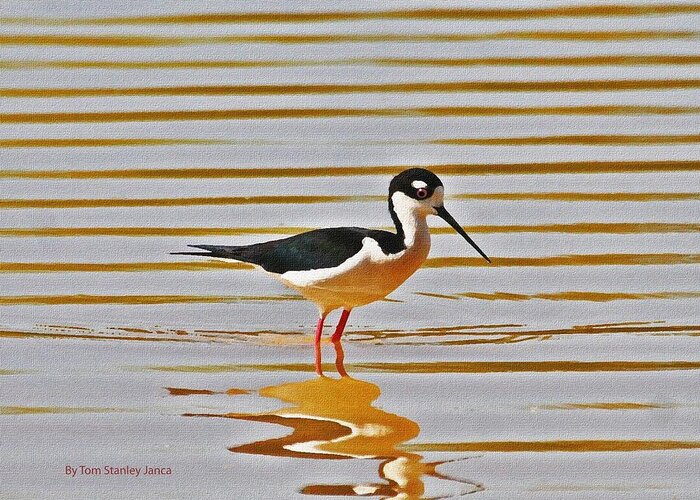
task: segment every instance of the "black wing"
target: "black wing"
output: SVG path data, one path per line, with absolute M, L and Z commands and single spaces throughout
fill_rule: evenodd
M 363 238 L 368 237 L 376 239 L 385 254 L 396 253 L 405 248 L 398 236 L 390 232 L 353 227 L 340 227 L 314 230 L 287 238 L 246 246 L 188 245 L 206 252 L 175 252 L 180 255 L 197 255 L 231 259 L 259 265 L 268 272 L 282 274 L 288 271 L 299 271 L 337 267 L 361 250 Z

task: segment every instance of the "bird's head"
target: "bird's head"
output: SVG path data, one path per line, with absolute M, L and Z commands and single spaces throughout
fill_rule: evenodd
M 463 238 L 473 246 L 476 251 L 490 263 L 491 261 L 486 255 L 467 234 L 444 207 L 444 187 L 442 182 L 434 173 L 422 168 L 411 168 L 400 173 L 392 179 L 389 189 L 389 202 L 392 213 L 408 213 L 418 216 L 436 215 L 440 217 L 453 227 Z

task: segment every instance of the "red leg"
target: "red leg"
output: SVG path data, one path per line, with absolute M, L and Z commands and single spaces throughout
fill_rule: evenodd
M 331 342 L 339 342 L 343 333 L 351 310 L 346 310 L 344 309 L 342 313 L 334 334 L 331 338 Z
M 316 372 L 319 376 L 323 376 L 321 362 L 321 347 L 320 343 L 324 322 L 326 314 L 322 314 L 319 318 L 315 334 L 315 368 Z
M 336 351 L 336 369 L 341 377 L 348 377 L 347 373 L 344 366 L 344 353 L 341 341 L 337 341 L 333 343 Z

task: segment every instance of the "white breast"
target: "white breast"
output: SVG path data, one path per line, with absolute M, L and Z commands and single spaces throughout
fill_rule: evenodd
M 287 285 L 299 291 L 303 296 L 317 304 L 321 312 L 326 313 L 338 307 L 349 309 L 382 299 L 398 287 L 420 267 L 427 257 L 430 249 L 430 235 L 426 220 L 426 216 L 433 211 L 431 206 L 413 199 L 400 192 L 396 192 L 391 197 L 394 209 L 403 229 L 405 250 L 394 254 L 384 254 L 377 241 L 368 237 L 363 239 L 360 251 L 337 267 L 302 271 L 290 271 L 275 277 Z M 441 200 L 442 192 L 437 193 Z
M 398 287 L 421 266 L 427 257 L 430 247 L 430 238 L 426 225 L 425 230 L 414 236 L 410 247 L 396 254 L 387 255 L 381 249 L 376 240 L 367 237 L 363 240 L 361 250 L 338 267 L 305 271 L 291 271 L 277 276 L 280 281 L 297 290 L 308 299 L 316 303 L 322 311 L 326 312 L 339 307 L 352 308 L 382 299 Z

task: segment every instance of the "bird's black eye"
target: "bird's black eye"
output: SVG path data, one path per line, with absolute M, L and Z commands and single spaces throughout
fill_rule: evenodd
M 416 197 L 419 199 L 425 199 L 428 195 L 428 190 L 425 188 L 421 188 L 423 187 L 416 189 Z

